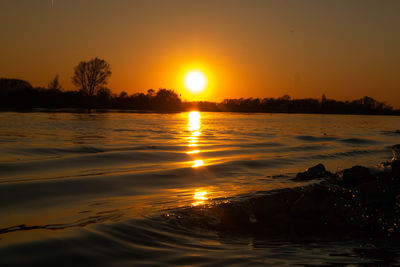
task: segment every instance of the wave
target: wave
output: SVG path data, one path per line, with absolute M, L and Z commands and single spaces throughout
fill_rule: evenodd
M 400 130 L 392 130 L 388 131 L 381 131 L 381 134 L 386 135 L 392 136 L 396 136 L 400 135 Z
M 46 201 L 50 202 L 59 201 L 76 201 L 86 195 L 95 194 L 99 197 L 105 197 L 118 191 L 120 195 L 138 195 L 149 194 L 149 185 L 153 185 L 151 191 L 167 187 L 173 188 L 184 183 L 188 185 L 201 182 L 203 185 L 209 183 L 214 184 L 223 177 L 229 177 L 233 173 L 238 174 L 241 170 L 245 175 L 250 168 L 280 167 L 299 164 L 294 160 L 289 160 L 282 158 L 274 159 L 246 160 L 238 160 L 212 165 L 202 169 L 182 168 L 173 169 L 166 171 L 143 173 L 139 175 L 123 174 L 105 176 L 97 175 L 77 179 L 40 180 L 35 182 L 11 183 L 0 186 L 1 200 L 14 199 L 14 203 L 9 203 L 9 208 L 15 206 L 22 205 L 28 201 L 32 204 L 38 202 L 44 202 L 43 197 L 46 196 Z M 305 202 L 326 203 L 318 209 L 309 211 L 296 217 L 284 217 L 285 221 L 298 220 L 302 215 L 305 219 L 311 213 L 319 214 L 324 210 L 332 210 L 330 206 L 331 202 L 326 202 L 324 198 L 339 199 L 341 204 L 354 206 L 355 200 L 349 197 L 346 188 L 343 192 L 336 188 L 336 184 L 325 185 L 317 184 L 305 187 L 290 188 L 300 182 L 296 181 L 290 187 L 290 183 L 285 184 L 286 189 L 259 192 L 245 196 L 246 201 L 232 199 L 227 202 L 211 207 L 201 208 L 193 207 L 177 212 L 181 217 L 196 218 L 198 212 L 209 215 L 197 222 L 206 221 L 210 223 L 216 218 L 232 210 L 234 217 L 228 217 L 229 221 L 236 222 L 240 225 L 247 226 L 241 221 L 245 220 L 250 228 L 252 220 L 264 222 L 266 217 L 285 212 L 291 214 L 302 209 L 313 209 L 307 205 L 297 203 L 306 196 L 312 196 Z M 386 173 L 380 173 L 376 177 L 382 180 L 375 186 L 382 186 L 383 181 L 389 180 Z M 287 180 L 292 176 L 283 173 L 270 177 L 274 179 Z M 272 225 L 266 225 L 272 232 L 279 233 L 280 229 L 274 229 Z M 389 187 L 400 188 L 400 184 L 392 182 Z M 336 216 L 344 216 L 345 211 L 339 209 Z M 262 207 L 266 207 L 259 217 L 257 214 Z M 246 182 L 255 184 L 251 179 Z M 357 151 L 361 153 L 368 153 L 368 151 Z M 335 195 L 330 191 L 335 188 Z M 260 194 L 266 192 L 267 196 Z M 186 211 L 190 213 L 183 216 Z M 25 225 L 21 229 L 26 230 Z M 276 206 L 268 207 L 272 204 Z M 356 189 L 361 192 L 361 189 Z
M 311 170 L 305 172 L 313 179 L 319 179 L 310 184 L 296 187 L 249 193 L 222 199 L 217 199 L 208 204 L 169 209 L 157 214 L 138 219 L 121 220 L 121 210 L 112 210 L 69 223 L 41 225 L 18 225 L 0 230 L 0 234 L 11 234 L 19 232 L 48 230 L 61 231 L 79 229 L 79 234 L 72 234 L 63 238 L 46 238 L 39 241 L 21 243 L 0 248 L 0 264 L 7 266 L 12 265 L 42 265 L 46 263 L 61 265 L 118 265 L 122 266 L 137 265 L 200 265 L 204 263 L 214 265 L 261 265 L 275 263 L 279 265 L 318 265 L 322 262 L 329 262 L 336 265 L 358 264 L 360 256 L 365 264 L 378 265 L 393 265 L 399 262 L 400 230 L 397 224 L 400 218 L 399 202 L 400 184 L 398 177 L 400 173 L 400 160 L 383 164 L 390 168 L 383 171 L 357 166 L 332 174 L 326 171 L 314 177 Z
M 25 224 L 17 225 L 0 229 L 0 235 L 3 234 L 20 231 L 26 231 L 43 229 L 44 230 L 61 230 L 69 228 L 78 227 L 83 227 L 91 224 L 100 223 L 107 221 L 118 221 L 123 215 L 122 211 L 115 210 L 110 211 L 106 211 L 98 212 L 96 215 L 80 219 L 70 222 L 54 224 L 38 225 L 27 225 Z
M 390 151 L 392 151 L 388 148 L 384 148 L 386 149 L 374 149 L 364 150 L 360 149 L 350 150 L 340 152 L 336 152 L 323 154 L 319 154 L 311 156 L 310 155 L 309 159 L 319 160 L 317 159 L 333 159 L 337 158 L 340 159 L 353 158 L 354 161 L 354 157 L 366 155 L 372 155 L 376 156 L 380 154 L 385 155 L 389 155 Z
M 86 146 L 77 146 L 79 147 L 63 148 L 24 148 L 22 151 L 25 153 L 29 153 L 37 155 L 44 154 L 57 154 L 55 155 L 78 153 L 99 153 L 104 152 L 107 150 L 98 147 Z
M 377 141 L 364 138 L 341 138 L 333 136 L 316 136 L 306 135 L 302 135 L 300 136 L 295 136 L 294 138 L 302 141 L 311 142 L 323 142 L 336 141 L 349 144 L 355 144 L 359 145 L 366 144 L 373 144 L 380 143 Z
M 317 136 L 305 135 L 301 135 L 299 136 L 295 136 L 296 139 L 303 141 L 314 142 L 331 141 L 337 140 L 338 138 L 334 136 Z
M 374 144 L 379 143 L 378 141 L 374 140 L 372 140 L 364 138 L 348 138 L 339 140 L 341 142 L 351 144 L 355 144 L 359 145 L 366 144 Z
M 194 159 L 199 158 L 204 159 L 204 167 L 197 171 L 201 172 L 205 169 L 217 176 L 226 176 L 226 173 L 244 172 L 250 169 L 259 169 L 258 174 L 262 170 L 273 171 L 286 166 L 292 166 L 298 169 L 311 160 L 344 160 L 352 157 L 353 163 L 357 156 L 368 157 L 369 162 L 377 156 L 382 157 L 390 153 L 390 148 L 380 149 L 356 149 L 344 150 L 333 146 L 311 145 L 306 144 L 293 146 L 284 145 L 280 143 L 275 144 L 267 142 L 257 146 L 256 143 L 241 147 L 227 146 L 207 146 L 199 147 L 200 154 L 187 154 L 188 147 L 175 145 L 142 146 L 132 146 L 109 148 L 96 147 L 56 148 L 27 148 L 22 151 L 30 151 L 35 155 L 44 154 L 53 156 L 46 158 L 36 157 L 32 160 L 22 160 L 10 162 L 0 162 L 0 173 L 2 177 L 0 183 L 60 179 L 69 179 L 82 177 L 112 175 L 135 175 L 135 173 L 150 173 L 160 171 L 168 171 L 179 177 L 185 176 L 187 168 L 191 168 Z
M 263 236 L 268 239 L 273 239 L 290 241 L 297 240 L 344 240 L 350 237 L 368 238 L 375 237 L 400 239 L 400 231 L 398 223 L 400 219 L 399 199 L 400 189 L 400 181 L 398 177 L 400 173 L 400 161 L 393 161 L 389 171 L 376 171 L 360 166 L 356 166 L 334 174 L 327 172 L 322 176 L 323 181 L 300 187 L 275 190 L 270 191 L 261 195 L 257 194 L 216 203 L 168 211 L 164 218 L 177 224 L 234 234 Z

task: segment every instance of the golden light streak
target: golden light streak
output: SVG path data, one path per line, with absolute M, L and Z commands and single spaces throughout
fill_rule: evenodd
M 196 191 L 193 198 L 196 200 L 207 200 L 208 198 L 206 197 L 207 193 L 207 191 L 198 191 L 197 193 Z
M 205 203 L 205 201 L 209 199 L 207 196 L 208 192 L 206 191 L 198 191 L 196 190 L 194 194 L 193 198 L 195 201 L 192 205 L 194 206 L 201 205 Z
M 188 137 L 188 147 L 197 147 L 198 145 L 199 136 L 201 135 L 201 130 L 200 132 L 201 124 L 201 116 L 199 112 L 197 111 L 193 111 L 188 114 L 188 129 L 191 133 L 191 136 Z M 193 168 L 196 168 L 201 166 L 205 164 L 204 163 L 203 160 L 194 158 L 195 160 L 191 162 Z M 199 154 L 201 150 L 192 150 L 185 153 L 189 154 Z
M 192 167 L 196 168 L 201 166 L 204 165 L 204 164 L 203 160 L 195 160 L 194 162 L 193 160 L 193 164 Z
M 196 132 L 195 136 L 196 135 L 197 136 L 201 134 L 199 130 L 200 130 L 201 124 L 201 120 L 200 122 L 201 117 L 200 113 L 197 111 L 193 111 L 189 113 L 189 115 L 188 130 L 192 132 Z M 192 134 L 193 136 L 193 133 Z

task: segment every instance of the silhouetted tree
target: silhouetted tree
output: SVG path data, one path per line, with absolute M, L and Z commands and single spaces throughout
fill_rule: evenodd
M 96 94 L 97 90 L 108 83 L 108 78 L 112 75 L 110 64 L 105 61 L 104 59 L 95 58 L 87 62 L 82 61 L 75 67 L 74 71 L 74 75 L 72 78 L 73 84 L 80 88 L 80 90 L 90 97 Z
M 123 99 L 128 97 L 128 96 L 127 92 L 123 91 L 122 91 L 119 96 L 119 98 Z
M 110 89 L 106 87 L 104 87 L 100 88 L 97 92 L 97 96 L 100 97 L 107 98 L 108 100 L 111 96 L 111 91 Z
M 176 110 L 180 110 L 181 108 L 181 100 L 178 96 L 173 90 L 163 89 L 159 89 L 155 96 L 153 100 L 153 105 L 155 109 L 163 110 L 167 110 L 171 111 Z
M 285 101 L 290 101 L 291 97 L 288 95 L 286 94 L 281 97 L 278 99 Z
M 17 79 L 0 78 L 0 90 L 7 91 L 14 91 L 31 89 L 33 88 L 31 84 L 23 80 Z
M 321 103 L 325 103 L 327 99 L 325 94 L 322 94 L 321 101 Z
M 61 90 L 62 88 L 61 84 L 59 82 L 59 77 L 57 74 L 54 79 L 49 83 L 47 88 L 50 90 L 52 89 L 53 90 Z
M 21 108 L 22 109 L 31 107 L 31 101 L 34 101 L 37 97 L 37 91 L 35 91 L 31 84 L 23 80 L 15 79 L 0 78 L 0 106 L 3 107 Z
M 107 108 L 111 105 L 110 104 L 112 97 L 111 91 L 109 88 L 105 87 L 100 87 L 102 88 L 98 89 L 96 96 L 96 107 Z
M 155 90 L 153 89 L 148 89 L 147 94 L 149 97 L 154 97 L 155 95 Z

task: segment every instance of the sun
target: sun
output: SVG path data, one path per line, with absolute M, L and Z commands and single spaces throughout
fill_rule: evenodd
M 196 70 L 193 70 L 186 73 L 184 80 L 185 85 L 189 91 L 190 90 L 193 93 L 197 93 L 202 91 L 204 90 L 207 83 L 207 80 L 205 75 L 200 71 Z

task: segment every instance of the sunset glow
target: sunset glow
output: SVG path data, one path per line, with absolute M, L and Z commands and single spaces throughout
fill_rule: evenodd
M 75 89 L 71 82 L 72 69 L 78 61 L 98 56 L 110 63 L 114 71 L 108 86 L 116 94 L 126 91 L 129 95 L 144 92 L 151 88 L 167 88 L 175 90 L 185 101 L 222 101 L 227 98 L 280 97 L 286 94 L 294 98 L 320 98 L 324 93 L 329 98 L 341 100 L 352 100 L 366 95 L 398 107 L 400 103 L 398 72 L 394 71 L 399 59 L 398 52 L 400 38 L 397 32 L 400 19 L 398 15 L 399 1 L 390 1 L 382 7 L 378 0 L 360 10 L 356 0 L 352 5 L 345 1 L 311 1 L 307 4 L 300 1 L 265 1 L 238 1 L 234 4 L 227 0 L 209 1 L 114 1 L 99 0 L 94 10 L 90 1 L 54 1 L 54 6 L 48 1 L 20 1 L 4 0 L 5 4 L 0 8 L 2 25 L 8 25 L 0 46 L 1 65 L 0 70 L 2 76 L 26 80 L 34 86 L 45 86 L 58 73 L 63 90 Z M 22 13 L 24 18 L 15 20 L 15 15 Z M 320 21 L 320 16 L 327 16 L 324 20 Z M 105 21 L 103 15 L 110 18 Z M 341 17 L 341 23 L 336 22 Z
M 215 1 L 161 0 L 82 0 L 78 1 L 44 0 L 0 0 L 1 41 L 0 46 L 0 252 L 0 266 L 20 266 L 63 265 L 66 258 L 69 265 L 138 266 L 191 265 L 195 266 L 264 265 L 316 266 L 347 265 L 398 265 L 400 261 L 400 125 L 400 81 L 399 76 L 400 48 L 400 0 L 339 0 L 329 1 L 307 0 L 221 0 Z

